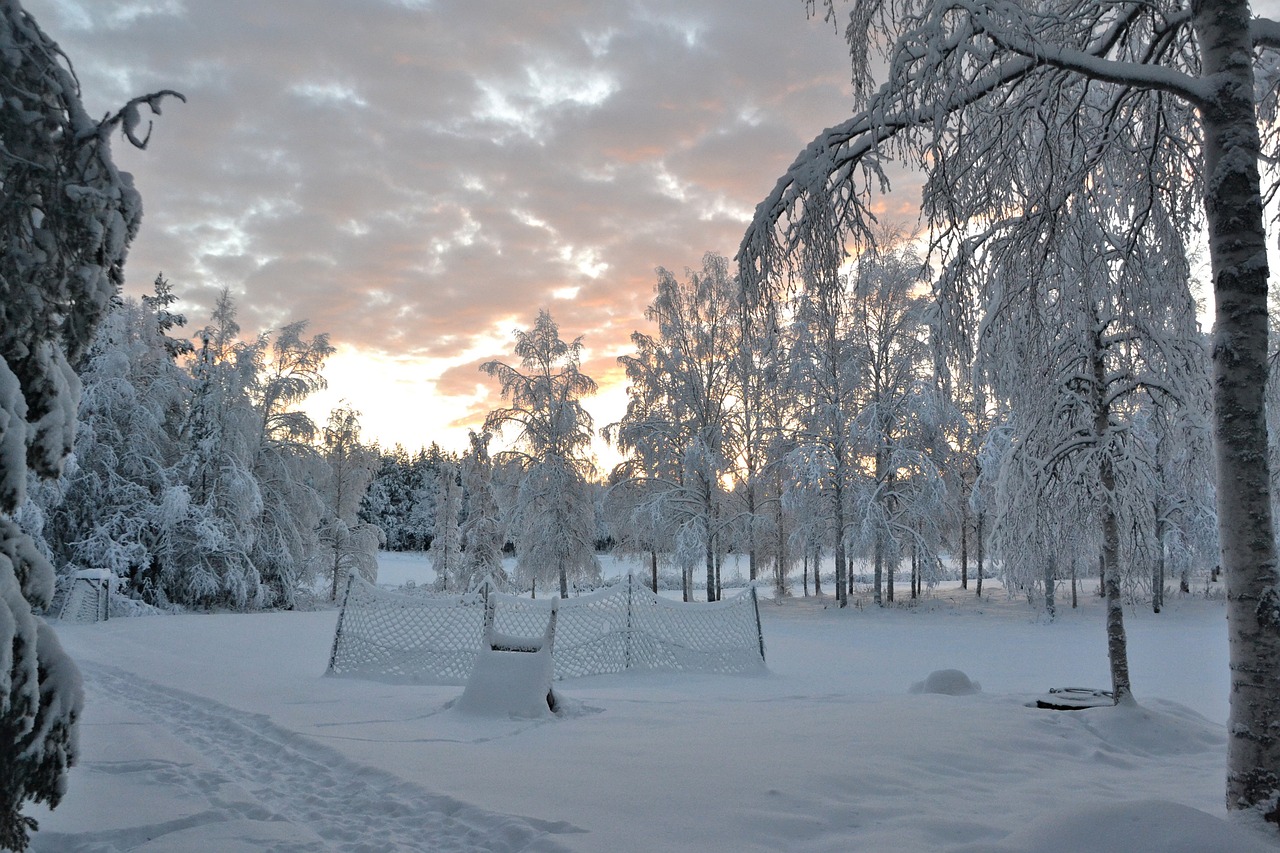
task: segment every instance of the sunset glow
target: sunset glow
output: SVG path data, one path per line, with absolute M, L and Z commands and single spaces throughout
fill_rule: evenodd
M 476 370 L 484 360 L 509 357 L 512 329 L 529 326 L 540 307 L 551 310 L 566 338 L 583 336 L 588 352 L 582 369 L 601 383 L 601 393 L 587 403 L 600 427 L 621 417 L 625 400 L 617 363 L 652 296 L 655 267 L 695 268 L 706 250 L 732 256 L 755 204 L 815 131 L 850 110 L 846 49 L 833 25 L 806 19 L 802 3 L 728 0 L 690 6 L 662 0 L 634 4 L 321 2 L 295 6 L 242 0 L 214 3 L 139 3 L 132 0 L 31 0 L 28 8 L 74 60 L 90 112 L 105 113 L 139 93 L 168 87 L 182 91 L 189 102 L 168 104 L 145 153 L 117 145 L 117 162 L 133 173 L 146 205 L 143 229 L 131 248 L 125 291 L 140 296 L 160 271 L 173 283 L 192 332 L 206 324 L 217 291 L 231 289 L 246 337 L 303 318 L 338 347 L 325 372 L 330 388 L 306 406 L 320 422 L 341 399 L 360 410 L 366 437 L 387 445 L 464 447 L 466 434 L 496 402 L 496 385 Z

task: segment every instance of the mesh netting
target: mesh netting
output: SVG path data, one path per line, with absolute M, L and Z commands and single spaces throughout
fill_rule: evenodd
M 553 653 L 556 679 L 637 670 L 735 673 L 761 669 L 765 659 L 754 589 L 717 603 L 679 603 L 660 598 L 629 577 L 616 585 L 585 596 L 563 600 L 534 600 L 490 592 L 484 597 L 495 634 L 510 637 L 540 638 L 546 630 L 553 605 L 558 607 Z M 426 683 L 464 683 L 482 641 L 486 606 L 479 596 L 427 599 L 379 590 L 356 578 L 351 585 L 336 634 L 330 672 L 380 679 Z
M 352 675 L 387 681 L 415 683 L 465 683 L 483 635 L 485 608 L 483 599 L 476 596 L 433 597 L 428 595 L 397 593 L 381 590 L 353 573 L 339 619 L 328 672 L 337 675 Z
M 107 583 L 79 578 L 75 578 L 72 583 L 60 611 L 60 619 L 69 622 L 98 622 L 108 618 L 110 593 Z

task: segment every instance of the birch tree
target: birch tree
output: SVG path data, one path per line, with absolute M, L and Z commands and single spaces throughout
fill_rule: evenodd
M 495 360 L 481 364 L 481 370 L 500 381 L 502 397 L 510 404 L 489 413 L 484 424 L 485 431 L 497 431 L 508 425 L 515 429 L 515 449 L 501 455 L 522 469 L 515 510 L 516 541 L 519 569 L 528 579 L 558 582 L 560 597 L 568 597 L 570 580 L 593 584 L 599 581 L 599 565 L 594 553 L 595 506 L 586 480 L 595 466 L 589 454 L 594 422 L 581 403 L 581 398 L 596 392 L 596 382 L 580 370 L 582 338 L 567 342 L 560 338 L 558 326 L 547 311 L 542 310 L 530 330 L 515 330 L 515 353 L 520 362 L 518 367 Z
M 862 363 L 854 357 L 852 332 L 853 302 L 847 276 L 834 286 L 807 288 L 797 299 L 792 365 L 788 385 L 796 399 L 796 449 L 792 452 L 791 467 L 801 472 L 800 480 L 808 485 L 810 505 L 821 511 L 815 516 L 826 529 L 822 540 L 831 547 L 834 558 L 836 603 L 841 607 L 847 606 L 848 547 L 855 518 L 852 503 L 857 481 L 862 475 L 861 450 L 856 442 L 854 424 L 859 412 L 859 391 L 862 380 Z M 880 590 L 877 586 L 875 599 L 879 602 Z
M 686 568 L 699 559 L 705 568 L 708 600 L 717 600 L 716 561 L 723 548 L 720 538 L 724 506 L 721 479 L 729 470 L 728 454 L 733 427 L 732 392 L 741 370 L 736 286 L 725 258 L 708 252 L 699 271 L 690 271 L 684 283 L 667 270 L 659 268 L 654 300 L 646 310 L 646 318 L 658 324 L 657 336 L 633 332 L 636 355 L 620 357 L 631 386 L 626 416 L 610 430 L 623 452 L 633 454 L 638 463 L 634 473 L 650 481 L 649 498 L 661 502 L 668 522 L 676 529 L 677 560 Z
M 982 254 L 984 223 L 1018 216 L 1051 216 L 1072 192 L 1130 201 L 1140 210 L 1159 203 L 1182 228 L 1208 231 L 1215 303 L 1213 359 L 1218 518 L 1222 564 L 1227 580 L 1232 681 L 1227 803 L 1231 809 L 1256 808 L 1280 824 L 1280 698 L 1272 687 L 1280 681 L 1280 593 L 1266 456 L 1267 264 L 1262 204 L 1271 184 L 1264 188 L 1258 166 L 1265 142 L 1268 161 L 1275 162 L 1277 87 L 1256 85 L 1255 61 L 1280 49 L 1280 23 L 1252 18 L 1247 0 L 1127 2 L 1083 0 L 1018 4 L 992 0 L 855 0 L 847 29 L 860 110 L 815 138 L 762 203 L 743 243 L 739 267 L 747 288 L 771 288 L 794 253 L 840 256 L 846 240 L 872 238 L 869 197 L 885 184 L 884 162 L 902 153 L 927 172 L 926 215 L 961 260 Z M 1093 103 L 1075 119 L 1069 135 L 1037 153 L 1053 155 L 1074 147 L 1082 156 L 1038 161 L 1034 172 L 1021 168 L 1024 131 L 1040 124 L 1042 104 Z M 887 61 L 886 81 L 877 88 L 872 71 L 877 53 Z M 1132 221 L 1131 234 L 1142 236 L 1147 224 L 1142 216 Z M 828 18 L 836 18 L 836 0 L 823 0 Z
M 926 324 L 927 299 L 917 291 L 925 280 L 925 264 L 908 246 L 888 247 L 863 253 L 851 278 L 852 311 L 848 349 L 861 378 L 850 437 L 859 456 L 872 460 L 871 478 L 862 478 L 852 499 L 859 519 L 857 532 L 873 559 L 874 602 L 894 601 L 895 567 L 910 550 L 936 553 L 937 523 L 944 509 L 945 486 L 933 454 L 942 437 L 941 422 L 945 407 L 925 373 L 930 362 Z

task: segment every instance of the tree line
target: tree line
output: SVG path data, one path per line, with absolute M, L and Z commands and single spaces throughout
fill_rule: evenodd
M 1095 228 L 1081 219 L 1076 252 L 1058 254 L 1037 282 L 996 280 L 1001 308 L 961 343 L 939 317 L 952 310 L 945 270 L 934 274 L 909 234 L 883 232 L 878 249 L 857 256 L 829 281 L 803 281 L 786 301 L 752 304 L 727 259 L 711 252 L 682 278 L 660 268 L 647 317 L 653 331 L 633 333 L 634 352 L 619 358 L 629 381 L 626 413 L 599 431 L 626 456 L 612 472 L 598 472 L 588 451 L 595 427 L 581 403 L 596 387 L 580 370 L 581 340 L 565 341 L 549 312 L 515 334 L 518 363 L 489 362 L 482 369 L 500 379 L 506 406 L 492 412 L 462 459 L 433 446 L 412 457 L 401 448 L 383 454 L 361 517 L 382 527 L 391 549 L 430 549 L 441 588 L 466 589 L 478 576 L 458 570 L 472 546 L 514 553 L 518 587 L 587 588 L 599 580 L 594 554 L 603 548 L 634 555 L 647 566 L 651 582 L 720 597 L 726 557 L 743 556 L 749 580 L 767 580 L 779 595 L 829 592 L 842 607 L 861 585 L 875 604 L 892 604 L 904 579 L 912 599 L 946 576 L 979 593 L 991 575 L 1053 615 L 1067 592 L 1074 606 L 1088 577 L 1097 589 L 1161 608 L 1167 585 L 1189 592 L 1195 572 L 1209 577 L 1217 549 L 1209 427 L 1208 343 L 1197 327 L 1187 264 L 1128 268 L 1118 287 Z M 1182 275 L 1182 299 L 1153 298 L 1169 275 Z M 509 449 L 489 457 L 492 432 L 513 425 Z

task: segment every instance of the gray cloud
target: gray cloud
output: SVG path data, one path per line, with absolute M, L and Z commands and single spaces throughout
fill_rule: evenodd
M 805 19 L 803 3 L 783 0 L 611 0 L 352 2 L 345 0 L 25 0 L 28 8 L 72 58 L 90 108 L 104 114 L 134 95 L 165 87 L 185 92 L 188 104 L 168 104 L 146 153 L 116 142 L 117 162 L 134 173 L 147 212 L 128 264 L 128 290 L 143 293 L 160 269 L 174 283 L 195 328 L 204 324 L 214 294 L 225 285 L 237 296 L 242 327 L 253 332 L 303 318 L 344 346 L 376 355 L 431 358 L 442 373 L 437 393 L 470 388 L 478 348 L 494 347 L 549 306 L 566 336 L 584 335 L 602 374 L 642 321 L 657 267 L 696 266 L 707 249 L 733 254 L 751 210 L 810 137 L 850 113 L 847 55 L 833 27 Z

